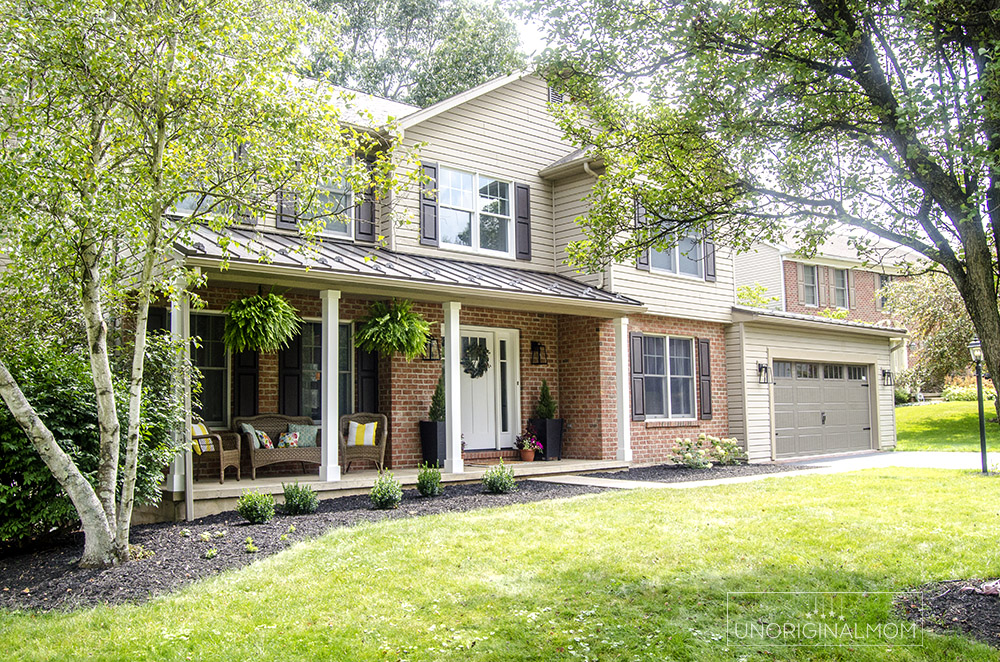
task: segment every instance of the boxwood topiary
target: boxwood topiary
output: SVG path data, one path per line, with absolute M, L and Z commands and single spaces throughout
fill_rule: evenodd
M 509 493 L 516 489 L 516 485 L 512 468 L 505 466 L 501 457 L 499 464 L 488 468 L 484 473 L 482 480 L 483 487 L 487 492 L 497 494 Z
M 318 507 L 318 496 L 309 485 L 301 485 L 297 482 L 293 484 L 282 484 L 284 495 L 284 504 L 281 510 L 288 515 L 298 515 L 314 513 Z
M 273 517 L 275 513 L 275 504 L 273 495 L 250 491 L 245 491 L 237 500 L 236 508 L 237 512 L 249 522 L 253 524 L 261 524 L 270 521 Z
M 441 481 L 441 472 L 439 468 L 430 466 L 425 462 L 420 467 L 417 479 L 417 490 L 422 496 L 429 497 L 439 496 L 442 492 Z
M 396 480 L 391 472 L 383 472 L 378 475 L 370 492 L 370 498 L 373 505 L 376 509 L 393 509 L 398 507 L 402 499 L 402 491 L 400 483 Z

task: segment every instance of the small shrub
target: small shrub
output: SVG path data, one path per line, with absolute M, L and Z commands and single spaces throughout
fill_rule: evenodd
M 318 507 L 318 496 L 309 485 L 301 485 L 297 482 L 289 485 L 282 484 L 284 492 L 284 500 L 283 513 L 290 515 L 301 515 L 314 513 Z
M 244 519 L 253 524 L 261 524 L 270 521 L 273 517 L 275 513 L 275 503 L 272 495 L 258 492 L 244 491 L 237 501 L 236 510 Z
M 129 555 L 132 560 L 140 560 L 150 558 L 156 555 L 153 550 L 147 550 L 141 545 L 129 545 Z
M 218 555 L 218 550 L 215 548 L 209 548 L 204 554 L 204 558 L 208 559 L 212 559 Z
M 976 384 L 971 386 L 946 386 L 942 391 L 942 396 L 945 401 L 976 401 L 978 397 Z M 984 400 L 993 400 L 997 397 L 994 389 L 990 388 L 984 383 L 983 393 Z
M 290 526 L 289 524 L 288 532 L 289 534 L 294 533 L 296 529 L 293 523 Z
M 284 533 L 279 536 L 279 540 L 283 542 L 288 540 L 288 534 L 286 533 Z
M 481 481 L 486 492 L 496 494 L 502 494 L 514 491 L 516 487 L 512 469 L 504 465 L 501 457 L 499 464 L 488 468 L 484 473 Z
M 221 538 L 226 536 L 226 531 L 224 530 L 218 530 L 220 531 L 216 531 L 213 535 L 214 538 Z
M 204 542 L 207 542 L 211 540 L 211 534 L 208 532 L 201 532 L 203 533 L 199 534 L 199 539 Z
M 258 551 L 258 547 L 254 543 L 252 537 L 248 536 L 245 541 L 245 551 L 248 553 L 254 553 Z
M 191 533 L 190 529 L 185 528 L 180 530 L 179 535 L 182 537 L 190 537 Z
M 378 475 L 370 492 L 370 498 L 373 505 L 376 509 L 393 509 L 398 507 L 402 499 L 402 491 L 400 483 L 396 480 L 391 472 L 383 472 Z
M 444 380 L 445 376 L 443 368 L 433 395 L 429 412 L 429 420 L 438 422 L 445 421 L 446 415 L 445 385 Z
M 426 462 L 420 466 L 417 481 L 417 489 L 420 494 L 425 497 L 431 497 L 438 496 L 442 493 L 441 480 L 441 472 L 439 468 L 429 466 Z
M 746 452 L 735 438 L 721 438 L 701 433 L 696 439 L 687 438 L 675 440 L 675 446 L 669 458 L 672 463 L 690 468 L 701 469 L 711 468 L 714 464 L 727 465 L 735 465 L 744 463 L 748 460 Z
M 543 380 L 538 401 L 535 406 L 534 413 L 534 417 L 538 419 L 554 419 L 556 415 L 557 404 L 552 395 L 546 380 Z
M 899 388 L 894 388 L 894 399 L 896 405 L 906 404 L 911 401 L 911 396 L 910 392 L 905 389 Z

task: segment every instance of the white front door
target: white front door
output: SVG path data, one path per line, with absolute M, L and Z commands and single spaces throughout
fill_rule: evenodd
M 481 377 L 473 378 L 463 369 L 461 373 L 462 432 L 466 450 L 492 450 L 512 447 L 520 415 L 518 404 L 518 334 L 517 330 L 462 328 L 461 347 L 463 353 L 472 344 L 484 346 L 489 350 L 489 368 Z

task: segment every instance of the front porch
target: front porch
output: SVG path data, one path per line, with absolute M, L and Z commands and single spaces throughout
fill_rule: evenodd
M 351 470 L 336 481 L 326 481 L 316 474 L 260 477 L 256 480 L 245 479 L 240 481 L 229 479 L 223 484 L 213 481 L 197 481 L 193 483 L 193 519 L 233 510 L 237 499 L 245 490 L 250 489 L 274 495 L 279 504 L 283 499 L 282 483 L 308 484 L 323 499 L 369 493 L 377 474 L 376 470 Z M 535 477 L 627 469 L 628 463 L 615 460 L 564 459 L 557 461 L 540 462 L 504 461 L 512 468 L 516 478 L 522 479 Z M 136 511 L 135 523 L 187 519 L 184 493 L 165 491 L 159 509 Z M 497 461 L 493 460 L 467 459 L 462 473 L 442 473 L 442 484 L 474 483 L 480 481 L 485 470 Z M 404 489 L 413 489 L 416 484 L 418 469 L 405 468 L 393 471 L 394 476 L 402 483 Z

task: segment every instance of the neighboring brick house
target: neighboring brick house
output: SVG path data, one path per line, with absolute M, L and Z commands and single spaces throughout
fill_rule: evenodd
M 332 226 L 314 253 L 301 253 L 294 212 L 281 203 L 255 226 L 216 232 L 202 227 L 178 251 L 178 257 L 207 276 L 202 311 L 179 305 L 163 317 L 174 332 L 203 338 L 194 356 L 205 378 L 201 415 L 215 428 L 228 427 L 234 417 L 273 412 L 310 416 L 323 425 L 331 413 L 377 410 L 390 418 L 388 464 L 394 468 L 415 467 L 421 460 L 417 423 L 425 417 L 442 368 L 447 380 L 448 471 L 462 473 L 467 456 L 506 454 L 530 417 L 542 380 L 548 381 L 565 423 L 564 457 L 662 463 L 678 437 L 736 434 L 757 462 L 791 454 L 840 451 L 846 434 L 851 448 L 886 448 L 895 445 L 892 407 L 875 375 L 888 368 L 890 340 L 902 334 L 894 329 L 869 330 L 831 320 L 805 320 L 742 311 L 733 305 L 736 279 L 731 251 L 702 238 L 685 238 L 671 251 L 652 251 L 633 264 L 616 264 L 597 274 L 579 274 L 566 264 L 566 245 L 583 237 L 576 219 L 589 211 L 585 199 L 601 171 L 599 162 L 565 142 L 548 108 L 548 87 L 533 75 L 511 75 L 422 109 L 361 95 L 376 117 L 397 117 L 404 148 L 418 145 L 425 184 L 397 195 L 380 208 L 340 190 L 351 223 Z M 228 301 L 273 284 L 282 288 L 308 324 L 289 349 L 275 354 L 228 355 L 221 343 L 222 309 Z M 863 423 L 849 423 L 833 414 L 826 429 L 806 434 L 824 412 L 803 409 L 801 421 L 782 421 L 780 409 L 801 394 L 794 388 L 785 396 L 761 377 L 787 370 L 771 359 L 838 362 L 825 379 L 871 383 Z M 445 351 L 438 361 L 367 355 L 353 347 L 354 326 L 373 300 L 406 297 L 429 320 Z M 493 357 L 487 374 L 474 380 L 461 369 L 461 355 L 470 344 L 486 345 Z M 336 444 L 324 444 L 321 479 L 340 480 Z M 173 463 L 168 483 L 180 489 L 192 479 L 180 463 Z M 830 390 L 831 413 L 847 400 Z M 388 208 L 411 218 L 411 223 L 394 222 Z M 809 336 L 823 337 L 827 344 L 810 348 Z M 803 381 L 817 370 L 804 363 Z M 786 432 L 797 441 L 782 445 Z M 811 433 L 814 444 L 798 443 Z
M 877 240 L 866 260 L 860 259 L 856 248 L 849 243 L 846 232 L 830 237 L 811 257 L 803 257 L 795 247 L 758 243 L 749 251 L 735 256 L 737 286 L 760 284 L 765 287 L 765 296 L 776 298 L 769 308 L 804 315 L 842 314 L 846 320 L 886 326 L 896 326 L 881 290 L 895 279 L 905 278 L 906 264 L 918 261 L 920 257 L 905 248 Z M 893 345 L 893 371 L 899 371 L 912 366 L 913 346 L 901 340 Z

